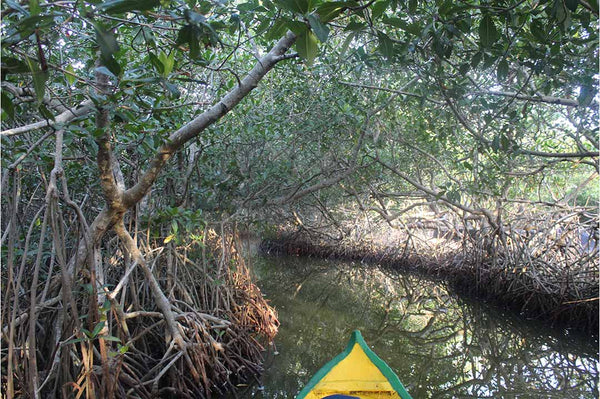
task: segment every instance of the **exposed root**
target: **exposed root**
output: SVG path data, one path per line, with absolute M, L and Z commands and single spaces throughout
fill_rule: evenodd
M 167 244 L 161 251 L 134 251 L 133 240 L 125 230 L 117 228 L 125 253 L 115 246 L 112 257 L 104 260 L 105 286 L 102 293 L 94 292 L 94 286 L 84 268 L 71 283 L 80 294 L 74 298 L 74 309 L 63 303 L 58 275 L 51 300 L 36 303 L 37 322 L 42 328 L 36 329 L 38 380 L 39 396 L 122 397 L 133 396 L 143 398 L 172 396 L 177 397 L 206 398 L 235 389 L 235 385 L 262 372 L 262 342 L 272 339 L 277 331 L 278 323 L 276 315 L 251 280 L 243 259 L 238 253 L 231 233 L 223 232 L 224 236 L 207 229 L 205 260 L 191 261 L 201 258 L 202 249 L 197 242 L 178 247 Z M 7 368 L 8 353 L 12 354 L 14 366 L 12 376 L 2 375 L 3 389 L 11 382 L 15 396 L 31 396 L 28 384 L 30 351 L 24 350 L 30 329 L 28 307 L 23 303 L 3 330 L 3 347 L 7 347 L 11 328 L 14 345 L 2 354 L 2 365 Z M 101 293 L 107 301 L 93 309 Z M 76 312 L 75 317 L 64 315 L 65 309 Z M 75 321 L 84 319 L 82 325 Z M 119 256 L 127 253 L 135 256 Z

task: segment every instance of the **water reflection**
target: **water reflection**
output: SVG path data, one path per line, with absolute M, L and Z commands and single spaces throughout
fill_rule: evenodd
M 560 337 L 545 328 L 462 301 L 450 294 L 443 284 L 408 275 L 401 275 L 369 266 L 291 258 L 262 258 L 255 261 L 254 270 L 260 287 L 278 310 L 281 326 L 276 341 L 278 355 L 269 354 L 268 369 L 262 377 L 260 386 L 253 387 L 238 396 L 260 398 L 293 398 L 295 394 L 322 365 L 343 349 L 351 331 L 358 328 L 372 347 L 397 373 L 414 398 L 481 398 L 494 397 L 517 398 L 598 398 L 598 361 L 597 344 L 580 339 Z

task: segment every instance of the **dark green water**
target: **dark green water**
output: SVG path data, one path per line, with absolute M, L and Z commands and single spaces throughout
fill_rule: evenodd
M 598 342 L 578 336 L 556 332 L 542 325 L 488 309 L 450 294 L 443 283 L 383 270 L 373 266 L 293 257 L 261 257 L 253 260 L 252 268 L 260 288 L 277 310 L 281 324 L 272 352 L 267 359 L 267 369 L 258 384 L 239 393 L 241 398 L 292 398 L 324 363 L 343 350 L 351 331 L 359 328 L 372 349 L 394 369 L 413 398 L 598 398 Z

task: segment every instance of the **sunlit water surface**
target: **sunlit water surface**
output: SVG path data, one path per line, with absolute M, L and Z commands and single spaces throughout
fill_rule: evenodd
M 540 324 L 495 311 L 451 294 L 443 283 L 408 274 L 402 274 L 373 266 L 293 257 L 260 257 L 252 260 L 252 270 L 263 293 L 277 310 L 281 324 L 275 343 L 267 357 L 267 368 L 259 383 L 242 390 L 236 395 L 241 398 L 293 398 L 319 368 L 344 349 L 352 329 L 360 329 L 370 346 L 397 374 L 413 398 L 598 398 L 598 343 L 591 339 L 555 331 Z

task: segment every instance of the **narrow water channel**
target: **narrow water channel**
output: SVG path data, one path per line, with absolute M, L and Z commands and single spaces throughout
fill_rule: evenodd
M 598 342 L 571 334 L 560 334 L 539 324 L 494 311 L 451 294 L 443 283 L 360 264 L 293 257 L 261 257 L 253 259 L 252 270 L 262 291 L 277 310 L 281 324 L 273 349 L 267 359 L 267 368 L 259 383 L 241 391 L 238 398 L 292 398 L 324 363 L 343 350 L 352 330 L 359 329 L 375 352 L 394 369 L 409 392 L 415 398 L 598 398 Z

